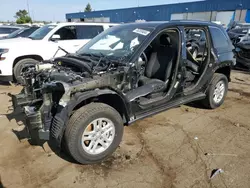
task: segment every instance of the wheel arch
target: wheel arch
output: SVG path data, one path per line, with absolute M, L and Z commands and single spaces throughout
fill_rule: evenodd
M 231 67 L 229 66 L 222 66 L 224 67 L 220 67 L 215 70 L 215 74 L 216 73 L 224 74 L 227 78 L 230 83 L 231 79 L 230 77 L 231 73 Z
M 21 60 L 30 58 L 38 61 L 43 61 L 43 58 L 39 55 L 34 54 L 32 55 L 28 55 L 20 56 L 15 59 L 13 63 L 13 67 L 11 68 L 14 68 L 17 63 Z
M 104 103 L 112 107 L 119 112 L 119 113 L 126 123 L 130 120 L 126 119 L 128 118 L 128 111 L 127 111 L 125 102 L 120 95 L 112 93 L 106 93 L 91 97 L 84 99 L 84 98 L 80 100 L 77 104 L 73 109 L 72 111 L 74 111 L 82 107 L 83 106 L 92 102 L 97 102 Z
M 51 136 L 57 141 L 58 145 L 61 145 L 61 143 L 67 123 L 71 116 L 74 112 L 75 111 L 80 108 L 87 104 L 89 104 L 93 102 L 99 102 L 104 103 L 116 109 L 121 116 L 126 126 L 129 121 L 129 116 L 130 112 L 124 97 L 116 92 L 108 89 L 103 89 L 105 90 L 90 91 L 79 94 L 76 94 L 69 103 L 56 114 L 51 125 Z

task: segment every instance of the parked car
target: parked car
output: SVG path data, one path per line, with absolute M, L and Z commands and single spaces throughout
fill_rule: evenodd
M 32 33 L 38 29 L 40 28 L 38 27 L 24 27 L 26 28 L 22 28 L 17 30 L 5 37 L 1 38 L 0 39 L 0 40 L 9 39 L 23 37 L 27 37 L 31 35 Z
M 234 44 L 236 48 L 235 51 L 236 55 L 236 59 L 238 68 L 240 67 L 244 69 L 250 70 L 250 27 L 247 31 L 247 33 L 243 36 L 236 38 L 236 42 Z
M 241 37 L 245 36 L 249 31 L 250 27 L 241 27 L 243 28 L 238 28 L 232 29 L 227 32 L 233 44 L 235 44 L 239 42 Z
M 23 107 L 27 120 L 27 126 L 32 139 L 40 139 L 44 140 L 55 139 L 60 147 L 62 144 L 66 151 L 78 162 L 84 164 L 98 163 L 113 153 L 119 145 L 122 139 L 124 126 L 182 104 L 198 101 L 208 108 L 214 109 L 222 105 L 227 94 L 231 68 L 235 62 L 233 50 L 234 48 L 228 36 L 222 27 L 209 22 L 193 21 L 172 21 L 168 22 L 150 22 L 125 24 L 110 28 L 97 36 L 75 53 L 45 61 L 32 68 L 28 68 L 23 75 L 25 82 L 25 88 L 20 94 L 12 96 L 14 109 Z M 195 60 L 186 46 L 185 30 L 190 28 L 199 29 L 205 32 L 205 48 L 202 59 Z
M 5 37 L 17 30 L 22 28 L 23 27 L 9 26 L 1 25 L 0 28 L 0 38 Z
M 37 30 L 33 33 L 27 38 L 18 38 L 2 40 L 0 42 L 0 81 L 11 81 L 16 80 L 19 84 L 22 81 L 20 77 L 21 73 L 27 66 L 31 66 L 36 64 L 40 61 L 52 58 L 56 53 L 56 56 L 60 56 L 65 55 L 65 51 L 70 53 L 74 53 L 91 39 L 103 31 L 116 24 L 106 23 L 75 23 L 70 22 L 66 23 L 57 23 L 51 24 L 44 26 Z M 58 51 L 58 47 L 65 49 Z
M 231 20 L 229 24 L 228 23 L 227 31 L 234 29 L 247 28 L 249 28 L 250 27 L 250 23 L 245 23 L 238 21 Z

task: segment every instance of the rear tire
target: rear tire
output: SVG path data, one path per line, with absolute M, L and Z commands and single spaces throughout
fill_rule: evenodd
M 220 107 L 223 103 L 227 94 L 228 88 L 228 81 L 227 77 L 223 74 L 215 73 L 213 77 L 212 81 L 208 89 L 206 98 L 202 101 L 203 104 L 206 108 L 213 109 Z
M 115 109 L 110 106 L 103 103 L 91 103 L 79 109 L 73 114 L 68 123 L 66 128 L 65 135 L 65 144 L 68 151 L 73 158 L 78 162 L 82 164 L 89 164 L 98 163 L 102 161 L 112 154 L 116 149 L 119 145 L 122 139 L 124 126 L 123 121 L 119 113 Z
M 24 80 L 22 79 L 21 74 L 24 69 L 25 68 L 29 66 L 34 66 L 40 62 L 34 59 L 28 58 L 27 59 L 23 59 L 17 62 L 18 63 L 14 66 L 13 73 L 15 78 L 18 84 L 24 84 Z

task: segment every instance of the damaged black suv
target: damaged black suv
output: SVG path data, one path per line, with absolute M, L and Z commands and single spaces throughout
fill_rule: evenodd
M 13 105 L 15 109 L 21 107 L 26 115 L 28 129 L 32 139 L 55 140 L 59 146 L 63 145 L 67 152 L 78 162 L 84 164 L 90 164 L 100 162 L 114 152 L 122 140 L 124 125 L 128 125 L 138 120 L 186 103 L 197 101 L 207 107 L 213 109 L 218 107 L 223 103 L 228 90 L 231 68 L 235 62 L 232 45 L 229 38 L 223 28 L 213 23 L 194 21 L 173 21 L 169 22 L 150 22 L 125 24 L 110 28 L 93 39 L 74 54 L 67 54 L 66 56 L 49 60 L 28 68 L 23 74 L 25 85 L 23 90 L 20 94 L 12 96 Z M 187 48 L 187 40 L 191 40 L 186 34 L 191 32 L 203 37 L 202 45 L 194 56 L 190 49 L 190 43 Z M 200 43 L 195 43 L 196 47 Z

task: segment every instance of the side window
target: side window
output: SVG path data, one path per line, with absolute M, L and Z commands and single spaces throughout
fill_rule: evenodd
M 32 28 L 28 29 L 23 31 L 24 32 L 19 33 L 19 35 L 17 36 L 22 37 L 26 37 L 30 35 L 36 30 L 38 29 L 36 28 Z
M 224 33 L 219 29 L 215 27 L 210 27 L 210 30 L 211 34 L 214 47 L 219 49 L 224 48 L 228 48 L 228 44 L 229 46 L 228 40 Z
M 77 38 L 78 39 L 91 39 L 93 38 L 99 34 L 104 30 L 102 26 L 82 25 L 84 26 L 76 26 Z
M 77 39 L 76 36 L 76 27 L 74 26 L 65 26 L 67 27 L 63 27 L 58 30 L 55 34 L 60 36 L 60 40 L 72 40 Z

